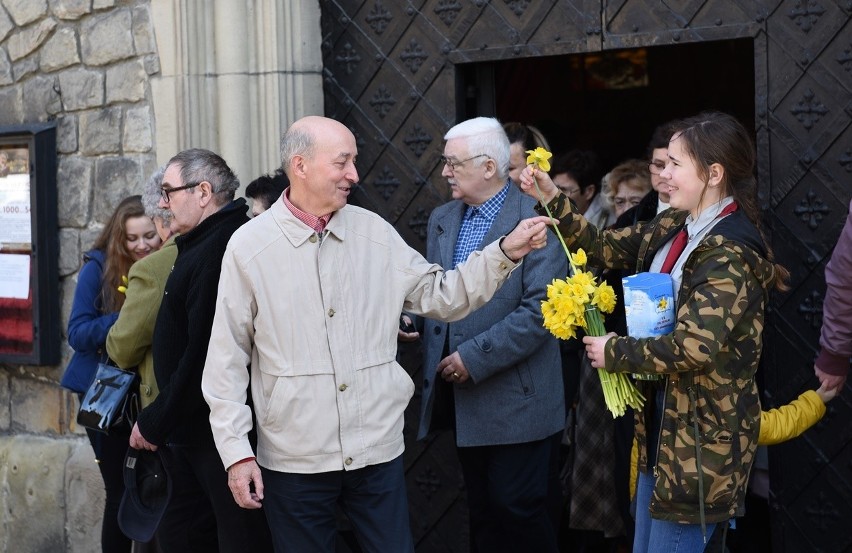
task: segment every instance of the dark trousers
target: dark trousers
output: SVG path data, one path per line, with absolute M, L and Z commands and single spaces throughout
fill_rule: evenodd
M 488 553 L 530 551 L 545 553 L 557 551 L 557 534 L 550 512 L 548 499 L 553 497 L 550 487 L 557 484 L 551 476 L 552 452 L 557 445 L 558 436 L 554 436 L 537 441 L 517 444 L 470 447 L 458 447 L 458 454 L 466 485 L 470 515 L 471 537 L 471 551 L 478 553 Z
M 279 472 L 262 468 L 264 487 L 264 510 L 272 529 L 276 553 L 334 553 L 336 538 L 336 507 L 338 503 L 349 518 L 361 549 L 366 553 L 413 553 L 414 549 L 410 526 L 402 456 L 391 461 L 351 471 L 336 471 L 313 474 L 302 474 Z
M 169 475 L 173 482 L 172 497 L 157 532 L 160 547 L 165 553 L 214 552 L 218 551 L 239 553 L 272 551 L 270 532 L 262 509 L 255 510 L 243 509 L 237 505 L 228 486 L 228 477 L 217 452 L 213 446 L 169 446 L 173 452 L 174 470 Z
M 131 549 L 131 540 L 123 534 L 118 524 L 118 509 L 125 489 L 123 477 L 123 466 L 129 443 L 130 428 L 125 426 L 120 426 L 110 431 L 109 435 L 88 429 L 86 431 L 94 452 L 104 484 L 106 499 L 104 509 L 101 535 L 102 553 L 129 553 Z

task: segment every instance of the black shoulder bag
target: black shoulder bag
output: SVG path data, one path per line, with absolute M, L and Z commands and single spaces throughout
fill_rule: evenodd
M 126 421 L 130 426 L 134 423 L 139 411 L 139 401 L 138 392 L 139 378 L 136 372 L 124 370 L 101 361 L 98 365 L 96 375 L 82 399 L 77 416 L 77 423 L 87 428 L 108 434 L 110 429 Z

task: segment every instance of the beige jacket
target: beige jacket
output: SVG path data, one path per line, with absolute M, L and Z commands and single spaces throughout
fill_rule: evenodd
M 456 270 L 445 272 L 408 246 L 391 225 L 374 213 L 350 205 L 333 215 L 322 239 L 290 213 L 282 202 L 276 202 L 272 208 L 235 231 L 223 260 L 216 311 L 202 383 L 203 394 L 211 408 L 210 421 L 216 445 L 225 467 L 253 455 L 247 436 L 253 422 L 246 401 L 246 390 L 250 383 L 258 429 L 257 459 L 260 465 L 276 471 L 307 473 L 356 469 L 396 459 L 403 451 L 403 413 L 415 389 L 411 379 L 396 361 L 398 320 L 402 310 L 440 320 L 458 320 L 486 302 L 517 266 L 504 255 L 495 241 Z

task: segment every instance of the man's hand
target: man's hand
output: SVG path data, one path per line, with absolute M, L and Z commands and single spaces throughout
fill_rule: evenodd
M 263 493 L 264 488 L 260 468 L 255 460 L 237 463 L 228 468 L 228 484 L 236 503 L 242 508 L 251 509 L 258 509 L 262 507 Z M 252 485 L 253 483 L 254 491 L 252 491 Z
M 605 358 L 605 347 L 607 342 L 612 338 L 618 336 L 614 333 L 608 333 L 607 335 L 600 337 L 584 336 L 582 340 L 585 345 L 587 356 L 592 367 L 597 369 L 604 368 Z
M 545 204 L 550 202 L 559 194 L 559 190 L 555 185 L 548 174 L 540 170 L 534 165 L 529 165 L 523 169 L 519 179 L 520 188 L 523 192 L 537 201 L 544 199 Z M 536 188 L 536 181 L 538 185 L 538 191 Z M 539 189 L 541 193 L 539 196 Z
M 138 423 L 134 423 L 130 437 L 129 442 L 130 447 L 137 449 L 143 449 L 153 451 L 157 451 L 158 446 L 146 440 L 139 429 Z
M 544 216 L 540 216 L 520 221 L 513 231 L 503 238 L 500 245 L 503 252 L 510 260 L 517 262 L 534 249 L 540 249 L 546 246 L 547 238 L 547 225 L 551 224 L 552 220 Z
M 398 342 L 413 342 L 419 339 L 420 335 L 416 330 L 409 316 L 404 314 L 400 318 L 400 326 L 398 332 Z
M 468 380 L 470 376 L 458 352 L 454 352 L 440 361 L 437 368 L 436 372 L 440 375 L 442 379 L 448 382 L 460 384 Z
M 831 389 L 840 389 L 844 386 L 847 377 L 844 375 L 834 375 L 826 373 L 815 366 L 814 371 L 822 386 Z

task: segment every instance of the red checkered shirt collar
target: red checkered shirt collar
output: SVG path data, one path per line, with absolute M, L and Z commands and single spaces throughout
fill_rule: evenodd
M 321 234 L 325 228 L 333 214 L 333 213 L 320 217 L 304 212 L 291 203 L 289 199 L 290 188 L 288 187 L 283 195 L 283 200 L 286 206 L 296 218 L 310 227 L 319 234 Z

